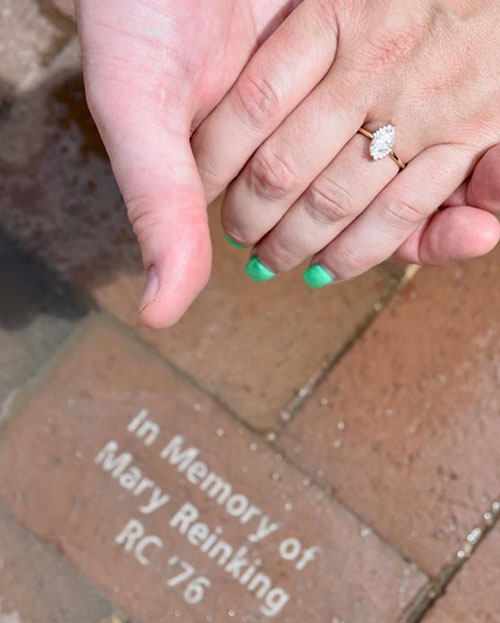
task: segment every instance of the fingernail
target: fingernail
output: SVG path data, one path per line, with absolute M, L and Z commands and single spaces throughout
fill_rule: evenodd
M 252 256 L 244 268 L 248 276 L 254 281 L 261 282 L 269 280 L 275 276 L 275 273 L 261 262 L 257 257 Z
M 236 242 L 226 234 L 224 234 L 224 238 L 229 245 L 238 249 L 242 249 L 246 248 L 242 245 Z
M 319 264 L 314 264 L 309 267 L 304 273 L 303 277 L 305 282 L 309 287 L 314 288 L 321 288 L 332 283 L 335 279 L 335 276 L 321 265 Z
M 147 279 L 145 287 L 141 301 L 139 307 L 139 313 L 149 304 L 156 299 L 159 286 L 159 281 L 158 272 L 156 266 L 153 265 L 148 268 L 147 274 Z

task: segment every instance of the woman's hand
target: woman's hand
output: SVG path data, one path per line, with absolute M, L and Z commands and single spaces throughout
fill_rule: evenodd
M 207 225 L 205 197 L 189 142 L 191 132 L 225 95 L 252 54 L 265 37 L 281 22 L 296 4 L 296 0 L 108 0 L 77 0 L 77 17 L 82 46 L 88 101 L 110 156 L 114 171 L 126 202 L 129 216 L 140 243 L 144 264 L 149 276 L 141 308 L 141 320 L 151 326 L 169 326 L 179 318 L 205 284 L 211 269 L 211 247 Z
M 256 246 L 247 272 L 259 281 L 291 269 L 311 254 L 313 268 L 306 271 L 306 279 L 313 287 L 354 277 L 398 252 L 405 259 L 434 262 L 433 253 L 439 232 L 446 237 L 449 223 L 466 234 L 471 222 L 477 222 L 481 234 L 472 242 L 476 252 L 485 253 L 499 240 L 499 222 L 491 215 L 470 210 L 476 186 L 464 185 L 448 204 L 465 206 L 435 212 L 470 175 L 481 156 L 500 141 L 500 28 L 500 5 L 494 0 L 367 0 L 305 0 L 255 54 L 229 94 L 194 134 L 193 148 L 209 198 L 216 196 L 231 179 L 223 208 L 223 226 L 229 236 L 238 243 Z M 397 129 L 395 150 L 408 167 L 398 175 L 398 168 L 390 158 L 374 161 L 370 158 L 367 139 L 356 133 L 361 126 L 373 131 L 391 122 Z M 461 238 L 448 235 L 445 245 L 457 247 Z M 461 255 L 473 254 L 471 247 Z

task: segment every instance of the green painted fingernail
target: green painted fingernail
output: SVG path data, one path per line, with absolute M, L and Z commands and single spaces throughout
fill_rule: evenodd
M 252 256 L 246 265 L 245 268 L 247 274 L 253 281 L 261 282 L 269 280 L 275 276 L 275 273 L 262 263 L 257 257 Z
M 236 242 L 226 234 L 224 234 L 224 238 L 228 244 L 235 248 L 239 249 L 243 249 L 245 248 L 244 245 L 242 245 Z
M 305 282 L 309 287 L 314 288 L 321 288 L 333 282 L 334 280 L 334 276 L 322 266 L 319 264 L 314 264 L 309 267 L 304 273 L 303 277 Z

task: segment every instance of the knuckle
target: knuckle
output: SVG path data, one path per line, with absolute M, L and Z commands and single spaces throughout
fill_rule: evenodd
M 312 220 L 322 225 L 326 225 L 342 221 L 353 213 L 353 197 L 345 188 L 333 181 L 326 178 L 312 184 L 305 193 L 305 207 Z
M 260 197 L 273 200 L 279 200 L 288 196 L 295 186 L 296 183 L 295 176 L 290 166 L 281 155 L 269 148 L 262 148 L 254 156 L 249 166 L 248 177 L 248 182 L 251 189 Z
M 279 99 L 275 91 L 270 82 L 263 77 L 249 73 L 241 78 L 236 84 L 235 89 L 235 104 L 240 117 L 246 125 L 249 123 L 253 128 L 265 126 L 271 120 L 276 117 L 276 114 L 279 108 Z
M 297 265 L 297 260 L 296 253 L 294 253 L 292 249 L 289 249 L 284 241 L 273 241 L 266 250 L 266 255 L 272 258 L 272 267 L 278 272 L 283 272 L 289 270 Z
M 337 262 L 339 266 L 342 266 L 342 271 L 349 275 L 353 275 L 354 276 L 362 273 L 371 267 L 370 260 L 366 257 L 364 253 L 360 248 L 353 246 L 344 246 L 338 251 L 337 258 Z
M 153 233 L 161 221 L 161 215 L 155 207 L 152 199 L 146 195 L 136 195 L 124 198 L 127 208 L 127 213 L 134 233 L 140 242 L 145 241 L 150 234 Z
M 407 200 L 400 198 L 388 200 L 382 207 L 382 212 L 385 220 L 397 226 L 403 226 L 405 227 L 418 225 L 425 216 L 420 209 L 413 203 Z

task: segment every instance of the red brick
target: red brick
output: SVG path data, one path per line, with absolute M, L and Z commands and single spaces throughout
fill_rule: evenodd
M 279 413 L 324 362 L 342 348 L 390 286 L 390 269 L 380 268 L 357 280 L 320 292 L 305 288 L 299 270 L 267 284 L 254 284 L 245 276 L 243 268 L 248 253 L 230 248 L 222 239 L 217 206 L 210 209 L 214 244 L 214 272 L 208 287 L 179 325 L 163 333 L 141 330 L 141 335 L 166 358 L 187 372 L 255 428 L 267 430 L 276 424 Z M 47 84 L 17 103 L 0 129 L 0 144 L 5 145 L 4 166 L 0 166 L 0 189 L 3 205 L 0 221 L 5 229 L 57 270 L 63 277 L 71 279 L 93 295 L 102 306 L 130 325 L 136 325 L 136 307 L 144 282 L 136 241 L 131 232 L 104 150 L 86 109 L 81 79 L 76 68 L 76 54 L 69 54 L 68 67 L 74 66 L 73 75 L 58 71 Z
M 92 292 L 102 306 L 126 323 L 136 327 L 143 339 L 150 344 L 164 357 L 186 372 L 256 430 L 267 431 L 274 428 L 279 421 L 279 414 L 326 361 L 334 357 L 355 334 L 401 273 L 396 267 L 381 267 L 355 281 L 338 286 L 328 291 L 312 292 L 304 287 L 299 270 L 267 284 L 251 283 L 244 273 L 244 265 L 247 260 L 246 252 L 232 249 L 224 242 L 219 223 L 219 206 L 211 206 L 211 225 L 214 248 L 214 265 L 212 277 L 206 288 L 182 320 L 175 326 L 165 331 L 152 331 L 137 325 L 135 318 L 136 304 L 140 297 L 144 280 L 142 274 L 122 273 L 91 288 Z
M 456 549 L 485 507 L 497 493 L 500 476 L 500 448 L 497 442 L 500 431 L 498 387 L 500 354 L 499 250 L 487 258 L 458 267 L 421 271 L 410 285 L 392 303 L 331 373 L 303 411 L 289 427 L 278 445 L 303 469 L 334 488 L 338 498 L 398 548 L 428 572 L 435 572 Z
M 499 618 L 500 600 L 498 585 L 500 574 L 500 533 L 497 527 L 488 535 L 472 557 L 449 585 L 445 594 L 434 606 L 424 618 L 422 623 L 457 623 L 463 621 L 469 623 L 497 623 Z
M 43 544 L 18 524 L 0 506 L 0 622 L 5 623 L 94 623 L 119 623 L 124 620 L 104 596 L 81 577 L 61 554 L 54 548 Z
M 326 361 L 342 349 L 390 286 L 390 270 L 379 268 L 357 280 L 323 291 L 311 291 L 303 284 L 300 269 L 266 284 L 251 283 L 243 272 L 248 256 L 247 252 L 230 249 L 223 240 L 217 210 L 212 221 L 212 238 L 214 242 L 214 273 L 208 286 L 181 322 L 170 330 L 162 332 L 140 331 L 141 335 L 164 356 L 196 378 L 200 384 L 219 398 L 240 417 L 259 430 L 269 430 L 278 423 L 279 413 Z
M 292 623 L 305 619 L 320 623 L 338 618 L 353 623 L 388 623 L 394 620 L 426 578 L 402 559 L 393 550 L 265 445 L 220 410 L 207 396 L 189 385 L 143 345 L 98 317 L 84 327 L 65 356 L 61 356 L 30 399 L 8 423 L 0 445 L 0 473 L 3 503 L 23 522 L 44 539 L 56 543 L 88 578 L 99 585 L 133 616 L 143 621 L 172 622 L 177 614 L 185 622 L 232 620 L 259 623 L 270 619 L 262 613 L 266 597 L 257 597 L 168 523 L 183 504 L 193 503 L 212 532 L 219 525 L 224 539 L 235 547 L 248 546 L 250 560 L 262 559 L 261 569 L 292 597 L 279 614 L 280 623 Z M 150 493 L 133 494 L 95 462 L 95 458 L 111 439 L 117 441 L 119 451 L 131 452 L 134 466 L 171 496 L 171 501 L 151 513 L 140 513 Z M 159 455 L 176 434 L 182 434 L 184 447 L 198 447 L 200 460 L 230 485 L 237 498 L 211 499 L 203 489 Z M 183 598 L 183 585 L 168 587 L 166 581 L 177 570 L 165 563 L 175 554 L 195 567 L 196 573 L 210 578 L 212 586 L 199 604 L 187 605 Z M 131 518 L 139 519 L 148 533 L 162 537 L 163 549 L 151 545 L 145 553 L 152 563 L 144 566 L 114 540 Z M 279 555 L 279 545 L 287 538 L 298 538 L 302 547 L 320 546 L 317 558 L 299 571 Z M 126 427 L 143 408 L 161 429 L 149 446 Z M 250 501 L 262 512 L 242 521 L 224 509 L 228 499 L 243 505 Z M 265 539 L 253 544 L 248 538 L 266 515 L 280 526 Z

